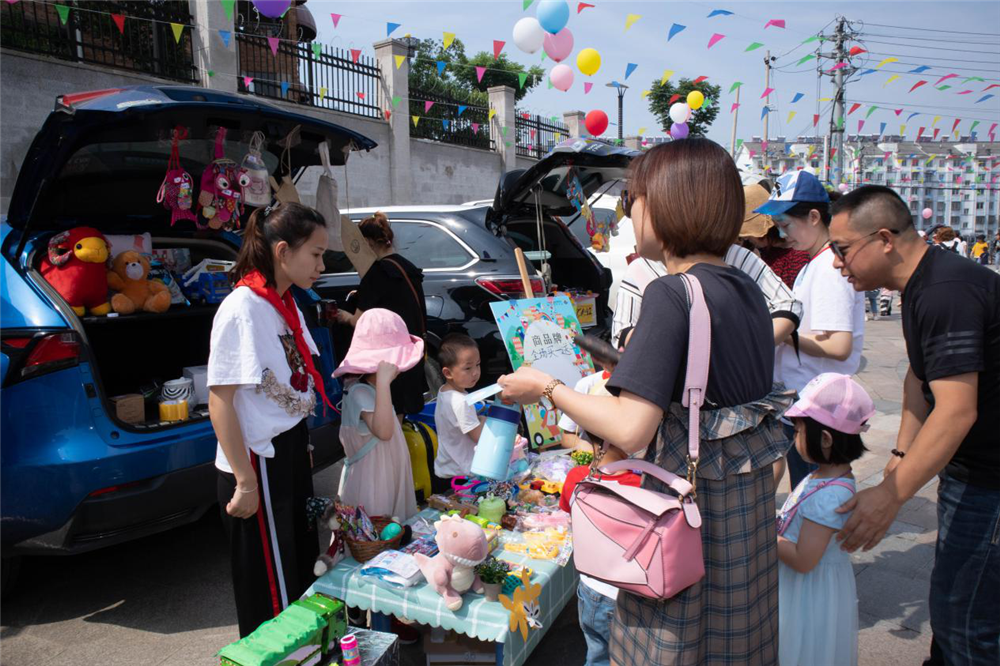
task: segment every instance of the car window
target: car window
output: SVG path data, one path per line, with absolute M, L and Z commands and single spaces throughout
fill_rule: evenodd
M 396 251 L 422 269 L 456 268 L 466 265 L 475 257 L 449 234 L 435 225 L 417 222 L 392 221 L 391 226 L 394 236 L 394 244 Z M 325 272 L 330 273 L 354 272 L 354 268 L 344 252 L 328 251 L 324 254 Z

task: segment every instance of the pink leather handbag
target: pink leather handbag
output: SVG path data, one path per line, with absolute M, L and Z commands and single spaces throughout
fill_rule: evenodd
M 627 591 L 653 599 L 670 598 L 704 577 L 704 562 L 700 532 L 701 517 L 694 499 L 699 445 L 699 416 L 707 383 L 711 342 L 710 318 L 701 286 L 696 277 L 682 274 L 691 304 L 687 367 L 682 403 L 689 411 L 689 436 L 686 480 L 651 463 L 634 460 L 624 460 L 601 467 L 602 474 L 631 469 L 657 478 L 676 493 L 677 497 L 645 489 L 621 485 L 612 480 L 598 480 L 592 474 L 576 485 L 571 511 L 575 567 L 582 573 Z

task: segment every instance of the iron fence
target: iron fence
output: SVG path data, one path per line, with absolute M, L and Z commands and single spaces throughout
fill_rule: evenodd
M 488 108 L 460 101 L 449 96 L 410 87 L 409 116 L 418 118 L 415 127 L 411 122 L 410 137 L 421 138 L 459 145 L 490 150 L 494 150 L 494 139 L 491 134 L 489 124 Z M 427 110 L 427 102 L 434 102 L 433 106 Z
M 197 68 L 194 62 L 191 29 L 192 20 L 187 2 L 149 1 L 63 2 L 61 11 L 55 3 L 32 0 L 24 0 L 16 3 L 4 3 L 0 15 L 0 43 L 5 48 L 45 55 L 71 61 L 93 63 L 185 82 L 198 82 Z M 175 39 L 171 23 L 186 26 L 179 40 Z M 120 30 L 112 14 L 126 17 Z M 66 15 L 64 23 L 59 11 Z
M 373 57 L 360 55 L 356 62 L 348 51 L 317 43 L 318 50 L 311 44 L 280 40 L 276 53 L 272 51 L 266 36 L 237 33 L 236 37 L 240 75 L 238 83 L 240 92 L 251 92 L 258 95 L 371 118 L 382 118 L 384 109 L 380 71 Z M 245 76 L 252 79 L 248 88 Z
M 560 141 L 568 137 L 568 128 L 560 123 L 537 115 L 515 111 L 516 155 L 538 159 L 545 155 Z

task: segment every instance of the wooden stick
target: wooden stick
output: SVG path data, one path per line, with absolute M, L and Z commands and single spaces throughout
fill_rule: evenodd
M 519 247 L 515 249 L 515 255 L 520 275 L 526 298 L 534 298 L 534 295 L 527 269 L 526 260 L 522 249 Z

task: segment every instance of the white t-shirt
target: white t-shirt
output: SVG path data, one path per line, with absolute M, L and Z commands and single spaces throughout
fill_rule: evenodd
M 800 334 L 813 335 L 819 332 L 847 331 L 852 333 L 853 341 L 851 355 L 844 361 L 807 355 L 801 351 L 797 359 L 793 346 L 787 342 L 776 349 L 775 380 L 783 382 L 788 388 L 800 391 L 817 375 L 828 372 L 852 375 L 858 372 L 863 345 L 865 318 L 864 294 L 856 291 L 833 265 L 834 254 L 826 247 L 810 261 L 799 273 L 794 284 L 795 298 L 803 304 L 803 314 L 799 329 Z
M 588 395 L 592 393 L 594 386 L 604 381 L 603 372 L 599 370 L 578 380 L 574 387 L 576 392 Z M 560 418 L 558 422 L 558 427 L 562 430 L 580 436 L 584 435 L 582 430 L 569 415 L 560 412 Z
M 439 392 L 435 409 L 435 424 L 438 440 L 438 447 L 434 465 L 435 476 L 444 479 L 471 474 L 471 467 L 474 456 L 476 444 L 468 434 L 481 424 L 474 406 L 465 404 L 467 393 L 446 389 Z
M 308 390 L 302 393 L 290 385 L 293 369 L 304 374 L 304 364 L 294 342 L 294 336 L 282 317 L 274 307 L 247 287 L 237 287 L 221 303 L 213 321 L 207 376 L 207 386 L 238 385 L 234 401 L 245 445 L 250 450 L 266 458 L 274 457 L 273 438 L 289 430 L 313 413 L 317 399 L 312 378 L 308 377 Z M 300 312 L 296 307 L 308 348 L 314 356 L 319 352 Z M 232 473 L 232 469 L 220 445 L 218 445 L 215 465 L 219 470 Z

